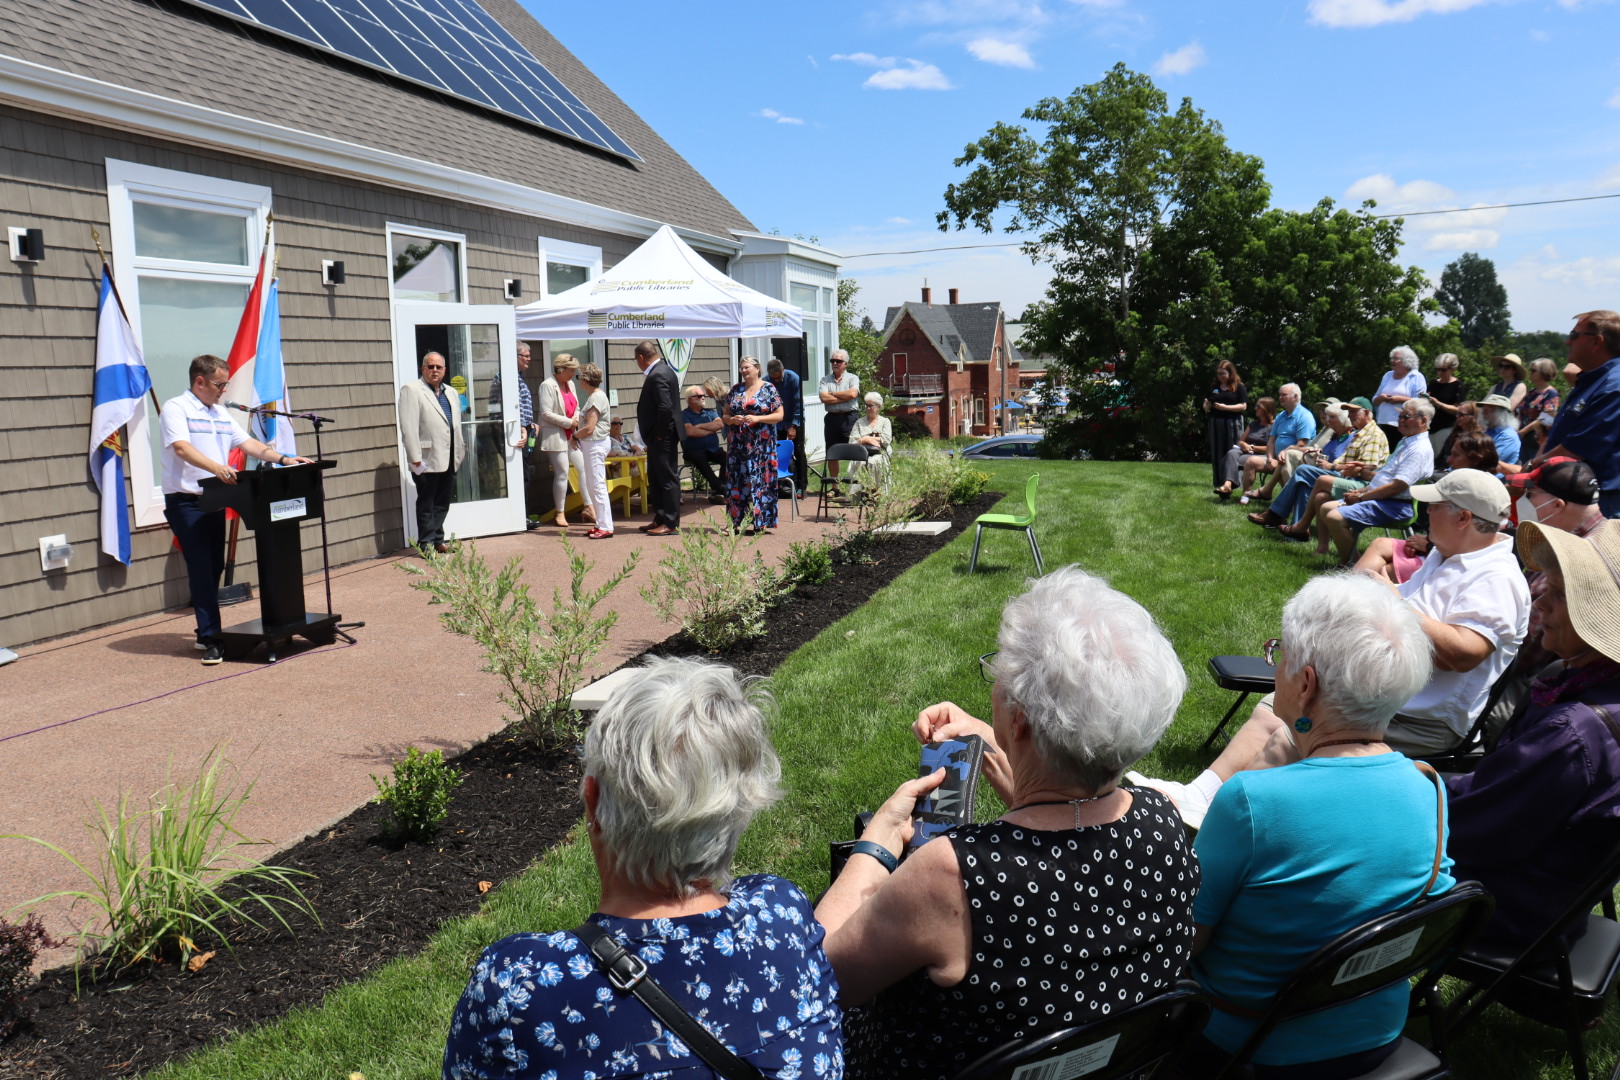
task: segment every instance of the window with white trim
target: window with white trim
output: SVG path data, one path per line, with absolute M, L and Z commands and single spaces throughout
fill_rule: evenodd
M 389 255 L 392 299 L 397 302 L 466 303 L 466 267 L 465 236 L 458 234 L 390 223 L 386 227 Z
M 602 248 L 540 237 L 538 254 L 542 298 L 548 298 L 600 277 L 603 271 Z M 556 339 L 538 343 L 542 348 L 534 353 L 540 361 L 528 372 L 528 378 L 534 386 L 552 373 L 551 361 L 556 356 L 568 354 L 583 362 L 595 362 L 604 372 L 604 390 L 610 389 L 612 380 L 605 359 L 605 343 L 591 339 Z
M 225 358 L 230 350 L 263 250 L 272 193 L 270 188 L 106 158 L 113 272 L 136 339 L 140 343 L 159 401 L 186 392 L 191 358 L 208 352 Z M 136 525 L 158 525 L 164 521 L 159 466 L 161 434 L 155 409 L 149 399 L 132 423 L 129 457 Z

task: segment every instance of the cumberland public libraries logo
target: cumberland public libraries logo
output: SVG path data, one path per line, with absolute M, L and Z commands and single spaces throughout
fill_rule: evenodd
M 638 279 L 628 280 L 608 279 L 600 280 L 593 285 L 590 291 L 592 295 L 615 292 L 636 291 L 645 291 L 650 292 L 688 290 L 695 286 L 695 279 L 690 277 L 683 279 Z
M 617 331 L 662 331 L 666 324 L 666 312 L 656 312 L 632 313 L 608 311 L 589 311 L 587 317 L 588 333 L 593 334 L 600 332 L 607 333 Z

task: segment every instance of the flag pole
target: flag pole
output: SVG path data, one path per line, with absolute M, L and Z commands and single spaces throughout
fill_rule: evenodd
M 117 285 L 115 276 L 112 271 L 104 249 L 98 229 L 92 226 L 91 230 L 93 239 L 112 290 L 113 295 L 126 322 L 128 322 L 128 314 Z M 155 386 L 149 385 L 149 393 L 155 409 L 161 410 L 161 404 L 156 393 Z

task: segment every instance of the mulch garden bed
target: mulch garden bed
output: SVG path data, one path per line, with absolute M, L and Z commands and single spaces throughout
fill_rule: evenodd
M 480 882 L 500 884 L 564 838 L 579 819 L 577 757 L 569 752 L 541 755 L 498 734 L 455 758 L 466 778 L 454 797 L 450 820 L 433 845 L 392 846 L 382 841 L 383 808 L 372 803 L 276 857 L 275 863 L 315 874 L 302 888 L 320 914 L 322 926 L 300 925 L 296 936 L 247 929 L 235 938 L 235 954 L 223 950 L 195 974 L 171 964 L 147 965 L 137 975 L 76 983 L 72 968 L 50 970 L 29 996 L 39 1009 L 33 1023 L 0 1047 L 0 1077 L 4 1080 L 76 1080 L 137 1075 L 207 1044 L 284 1015 L 394 958 L 422 948 L 445 919 L 470 913 L 480 905 Z M 988 493 L 969 506 L 954 508 L 951 530 L 941 536 L 903 535 L 872 547 L 872 563 L 838 564 L 833 582 L 803 588 L 767 616 L 767 635 L 722 658 L 746 674 L 768 675 L 795 649 L 856 608 L 907 568 L 943 546 L 1000 497 Z M 648 651 L 657 655 L 704 655 L 683 632 Z

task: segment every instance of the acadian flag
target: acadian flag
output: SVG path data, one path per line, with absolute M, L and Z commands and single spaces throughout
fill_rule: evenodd
M 281 349 L 278 280 L 265 281 L 270 251 L 268 244 L 262 254 L 259 268 L 227 359 L 229 380 L 224 399 L 254 408 L 266 405 L 279 410 L 288 409 L 285 375 Z M 289 456 L 297 456 L 291 424 L 286 419 L 254 415 L 249 432 L 259 440 Z M 245 455 L 238 449 L 232 451 L 230 464 L 236 469 L 245 465 Z
M 123 430 L 151 389 L 151 379 L 116 292 L 109 268 L 104 265 L 98 305 L 98 329 L 89 458 L 90 473 L 101 494 L 100 529 L 102 550 L 126 566 L 131 562 L 131 532 L 125 494 L 125 475 L 123 461 Z

